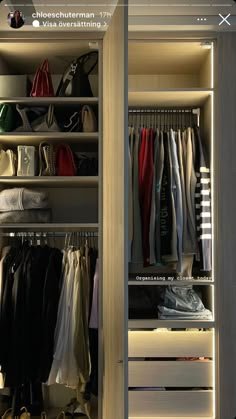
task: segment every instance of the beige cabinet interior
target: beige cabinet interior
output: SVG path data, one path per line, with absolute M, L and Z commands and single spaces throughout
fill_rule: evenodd
M 53 213 L 53 223 L 43 225 L 33 224 L 15 225 L 0 225 L 0 233 L 23 231 L 51 231 L 68 232 L 93 231 L 98 232 L 99 266 L 99 386 L 98 400 L 92 400 L 92 419 L 111 419 L 115 408 L 117 414 L 116 419 L 124 419 L 127 415 L 127 332 L 127 317 L 124 305 L 127 298 L 126 285 L 124 278 L 124 272 L 126 265 L 126 234 L 125 223 L 126 193 L 124 175 L 126 169 L 127 149 L 126 151 L 128 110 L 127 90 L 120 87 L 128 84 L 124 77 L 127 72 L 127 6 L 116 7 L 108 30 L 99 34 L 87 33 L 82 35 L 71 33 L 61 39 L 61 34 L 45 33 L 40 36 L 22 34 L 17 41 L 14 37 L 10 39 L 0 38 L 0 103 L 19 103 L 25 106 L 47 106 L 52 103 L 56 106 L 77 106 L 83 104 L 90 104 L 98 107 L 99 115 L 98 133 L 64 133 L 60 132 L 42 133 L 1 133 L 0 144 L 4 149 L 11 148 L 16 149 L 17 145 L 39 145 L 42 140 L 55 144 L 65 142 L 75 151 L 97 152 L 99 157 L 99 176 L 86 177 L 33 177 L 29 178 L 5 177 L 0 178 L 0 189 L 18 186 L 33 188 L 39 188 L 48 192 Z M 73 97 L 31 98 L 26 93 L 16 97 L 11 93 L 7 95 L 2 85 L 5 77 L 23 80 L 30 79 L 45 58 L 49 59 L 52 77 L 55 85 L 72 60 L 92 49 L 99 49 L 98 76 L 95 71 L 90 77 L 94 98 Z M 53 411 L 53 417 L 75 396 L 75 392 L 61 385 L 44 386 L 45 407 L 48 412 Z M 64 238 L 60 243 L 63 249 Z M 2 235 L 1 244 L 5 243 Z
M 128 345 L 129 351 L 129 419 L 159 419 L 196 418 L 213 419 L 214 415 L 215 364 L 214 353 L 215 340 L 214 335 L 215 322 L 162 320 L 154 319 L 129 319 Z M 136 41 L 134 35 L 129 42 L 128 56 L 129 70 L 129 106 L 139 108 L 180 109 L 189 108 L 200 108 L 200 130 L 210 159 L 212 159 L 213 121 L 212 117 L 214 94 L 213 65 L 213 44 L 199 41 L 162 39 L 146 39 L 142 42 L 142 36 L 138 34 Z M 202 282 L 201 289 L 205 306 L 214 311 L 214 276 L 211 281 Z M 143 276 L 156 272 L 161 276 L 162 268 L 153 266 L 146 269 L 139 265 L 130 264 L 129 268 L 130 276 L 130 286 L 135 286 L 134 274 L 142 272 Z M 178 285 L 184 285 L 187 281 L 178 281 Z M 194 360 L 190 358 L 207 358 L 207 360 Z M 157 285 L 167 285 L 160 280 Z M 145 284 L 156 286 L 151 281 Z M 194 284 L 194 279 L 188 283 Z

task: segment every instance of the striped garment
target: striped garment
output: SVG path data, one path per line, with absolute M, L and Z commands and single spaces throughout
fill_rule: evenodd
M 195 170 L 197 181 L 195 192 L 196 225 L 197 231 L 197 238 L 198 238 L 201 266 L 204 271 L 210 271 L 212 267 L 212 235 L 211 212 L 211 192 L 210 169 L 207 164 L 205 159 L 204 152 L 201 141 L 199 129 L 198 127 L 194 127 L 195 144 L 196 148 L 195 165 Z

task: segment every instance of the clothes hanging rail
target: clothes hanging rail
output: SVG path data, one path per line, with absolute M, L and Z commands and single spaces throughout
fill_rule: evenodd
M 191 112 L 197 114 L 199 113 L 200 115 L 200 108 L 186 107 L 163 107 L 159 108 L 151 107 L 129 107 L 129 113 L 134 112 L 138 113 L 143 112 L 151 112 L 149 113 L 156 112 Z
M 195 114 L 197 118 L 197 125 L 200 126 L 200 108 L 186 107 L 159 107 L 161 108 L 155 107 L 129 107 L 128 111 L 129 115 L 129 117 L 132 116 L 138 117 L 149 116 L 155 116 L 157 115 L 161 117 L 168 118 L 168 116 L 172 117 L 173 115 L 177 117 L 181 117 L 188 116 L 192 115 L 194 118 Z
M 4 233 L 0 232 L 0 237 L 10 237 L 14 238 L 21 237 L 34 237 L 32 236 L 39 237 L 53 237 L 51 238 L 65 237 L 73 234 L 78 236 L 79 237 L 90 238 L 99 237 L 99 235 L 97 232 L 85 231 L 78 232 L 78 231 L 74 232 L 68 231 L 70 232 L 64 232 L 66 231 L 60 232 L 43 232 L 21 231 L 19 232 L 6 232 Z

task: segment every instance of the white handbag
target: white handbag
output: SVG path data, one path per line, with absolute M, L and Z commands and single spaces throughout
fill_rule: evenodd
M 17 147 L 18 157 L 18 161 L 17 176 L 35 176 L 36 174 L 36 156 L 35 147 L 33 146 L 27 146 L 21 145 Z
M 12 150 L 9 149 L 5 151 L 4 150 L 0 150 L 0 176 L 15 176 L 16 170 L 16 159 L 14 154 Z

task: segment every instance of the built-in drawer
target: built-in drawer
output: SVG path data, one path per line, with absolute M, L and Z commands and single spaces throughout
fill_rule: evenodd
M 187 419 L 194 418 L 201 419 L 209 418 L 209 419 L 213 417 L 213 392 L 209 390 L 202 390 L 194 391 L 188 390 L 190 391 L 129 391 L 129 419 L 164 418 L 166 419 L 171 418 L 189 418 Z
M 207 357 L 211 358 L 213 355 L 213 331 L 159 331 L 161 332 L 153 331 L 129 331 L 128 338 L 128 350 L 130 358 L 141 357 L 162 357 L 166 358 L 173 357 Z
M 212 374 L 213 365 L 212 361 L 129 361 L 129 387 L 213 387 L 213 372 Z

